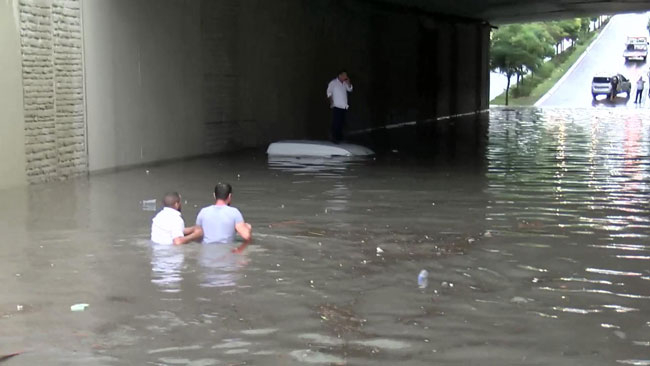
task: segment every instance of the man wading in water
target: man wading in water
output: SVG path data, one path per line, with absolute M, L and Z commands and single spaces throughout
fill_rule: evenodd
M 232 199 L 232 188 L 230 184 L 224 183 L 218 183 L 215 187 L 214 192 L 215 204 L 204 208 L 199 213 L 196 220 L 197 226 L 201 227 L 203 231 L 203 244 L 218 243 L 232 243 L 235 239 L 235 233 L 239 234 L 244 241 L 243 245 L 235 250 L 240 251 L 248 245 L 252 238 L 252 228 L 250 224 L 246 223 L 240 211 L 236 208 L 230 206 Z
M 186 228 L 183 220 L 181 216 L 181 197 L 179 193 L 175 192 L 166 193 L 163 199 L 164 208 L 152 219 L 151 234 L 151 240 L 158 244 L 169 244 L 179 245 L 188 243 L 192 241 L 199 241 L 203 234 L 202 229 L 197 226 Z

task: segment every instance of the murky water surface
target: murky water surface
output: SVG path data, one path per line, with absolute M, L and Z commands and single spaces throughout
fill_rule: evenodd
M 268 161 L 260 152 L 136 169 L 72 181 L 0 192 L 0 223 L 3 239 L 0 250 L 0 355 L 23 351 L 6 365 L 433 365 L 650 365 L 650 153 L 650 114 L 637 111 L 547 110 L 492 110 L 484 149 L 473 155 L 414 156 L 400 151 L 383 154 L 371 161 L 288 160 Z M 231 246 L 194 244 L 181 247 L 158 247 L 148 242 L 151 211 L 144 211 L 141 201 L 160 197 L 168 189 L 183 193 L 185 222 L 192 224 L 200 207 L 210 204 L 212 186 L 219 180 L 233 182 L 235 203 L 254 226 L 256 242 L 241 254 L 232 254 Z M 416 278 L 421 269 L 429 270 L 428 288 L 419 289 Z M 89 303 L 84 312 L 70 312 L 71 304 Z

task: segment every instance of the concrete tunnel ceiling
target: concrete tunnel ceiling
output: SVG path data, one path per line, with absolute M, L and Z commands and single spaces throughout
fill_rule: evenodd
M 581 16 L 637 12 L 650 10 L 650 2 L 638 0 L 380 0 L 387 3 L 415 8 L 434 13 L 447 14 L 476 19 L 485 20 L 493 24 L 501 24 L 526 21 L 556 19 Z

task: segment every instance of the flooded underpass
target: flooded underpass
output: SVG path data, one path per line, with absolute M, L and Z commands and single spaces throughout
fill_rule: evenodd
M 650 207 L 648 203 L 650 162 L 650 114 L 640 110 L 495 109 L 485 118 L 487 139 L 469 154 L 450 154 L 404 146 L 386 146 L 374 160 L 268 159 L 262 152 L 248 152 L 101 174 L 82 179 L 1 191 L 0 225 L 4 235 L 0 251 L 0 356 L 21 352 L 6 361 L 6 365 L 396 365 L 609 365 L 613 364 L 650 365 Z M 152 214 L 141 201 L 159 199 L 165 191 L 177 190 L 183 195 L 185 224 L 192 225 L 200 208 L 211 204 L 211 191 L 218 180 L 233 183 L 233 203 L 254 227 L 254 243 L 239 255 L 231 252 L 232 246 L 192 244 L 180 247 L 155 246 L 148 241 Z M 418 273 L 425 268 L 429 274 L 427 288 L 418 288 Z M 71 311 L 71 305 L 89 303 L 85 311 Z M 386 133 L 413 135 L 407 128 Z M 416 131 L 421 138 L 437 137 Z

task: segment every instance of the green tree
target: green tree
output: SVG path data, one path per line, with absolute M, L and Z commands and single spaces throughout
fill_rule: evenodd
M 500 28 L 493 33 L 490 57 L 490 65 L 491 69 L 499 72 L 505 75 L 507 79 L 505 99 L 506 104 L 508 106 L 511 77 L 515 74 L 522 63 L 521 61 L 525 56 L 525 51 L 518 49 L 513 41 L 517 31 L 517 25 L 507 25 Z
M 545 58 L 553 55 L 553 39 L 545 28 L 543 24 L 539 23 L 532 23 L 530 24 L 516 24 L 504 26 L 494 32 L 492 39 L 491 60 L 491 69 L 502 73 L 507 77 L 506 96 L 506 106 L 508 103 L 511 80 L 512 75 L 517 75 L 517 82 L 527 71 L 534 72 L 543 64 Z
M 542 65 L 547 57 L 552 57 L 554 54 L 553 45 L 555 41 L 548 31 L 546 27 L 543 23 L 533 23 L 525 25 L 521 35 L 522 39 L 520 41 L 523 48 L 529 53 L 530 57 L 524 65 L 529 70 L 532 72 L 536 72 Z
M 567 33 L 563 29 L 558 21 L 553 21 L 551 22 L 545 22 L 544 25 L 548 33 L 553 41 L 555 49 L 555 54 L 559 54 L 561 52 L 560 49 L 563 40 L 567 37 Z
M 573 18 L 575 19 L 564 20 L 560 22 L 560 25 L 566 34 L 566 38 L 570 39 L 573 46 L 578 38 L 579 38 L 582 24 L 581 20 L 578 18 Z
M 583 35 L 589 32 L 590 30 L 591 21 L 590 18 L 582 17 L 584 18 L 579 18 L 581 23 L 581 27 L 580 29 L 581 35 Z

